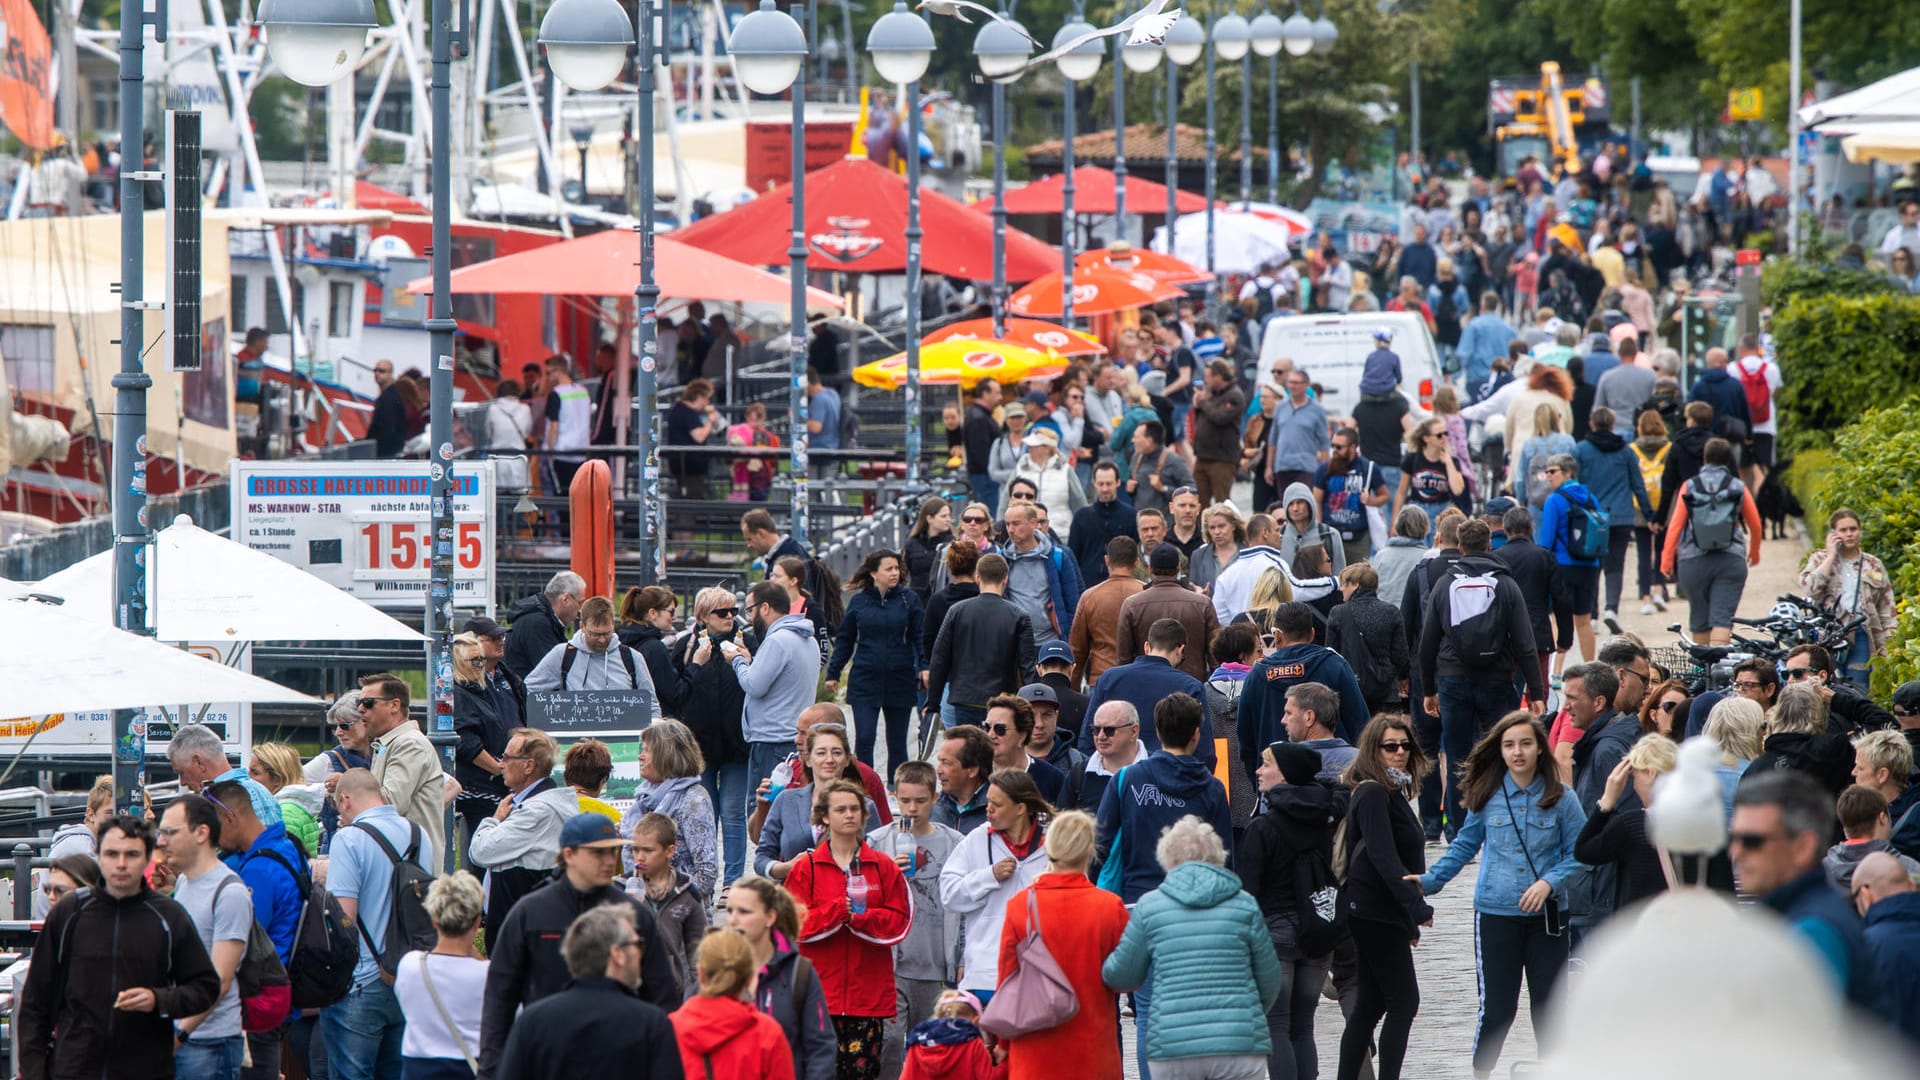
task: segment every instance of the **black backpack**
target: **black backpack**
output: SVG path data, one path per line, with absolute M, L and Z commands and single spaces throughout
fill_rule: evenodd
M 629 676 L 630 682 L 634 688 L 638 688 L 637 666 L 634 651 L 624 643 L 615 642 L 619 654 Z M 560 669 L 560 688 L 564 690 L 569 673 L 579 649 L 569 641 L 565 646 Z
M 1460 662 L 1467 667 L 1478 668 L 1490 667 L 1508 656 L 1511 650 L 1497 594 L 1498 578 L 1493 573 L 1470 574 L 1456 568 L 1450 571 L 1443 614 L 1447 621 L 1443 631 Z
M 438 933 L 424 906 L 425 896 L 435 876 L 418 862 L 423 833 L 417 824 L 409 823 L 410 841 L 404 858 L 377 829 L 364 822 L 355 822 L 352 826 L 371 836 L 390 861 L 389 908 L 383 948 L 376 949 L 364 920 L 356 919 L 359 932 L 375 955 L 384 980 L 391 984 L 405 955 L 409 952 L 430 950 L 438 941 Z
M 259 854 L 269 857 L 291 873 L 304 899 L 286 972 L 292 989 L 292 1005 L 299 1009 L 323 1008 L 340 1002 L 352 988 L 354 971 L 359 957 L 359 943 L 339 901 L 277 851 L 264 848 Z
M 1297 852 L 1294 861 L 1294 889 L 1296 925 L 1296 947 L 1303 956 L 1319 956 L 1332 952 L 1346 922 L 1344 906 L 1339 901 L 1339 885 L 1331 857 L 1315 845 Z

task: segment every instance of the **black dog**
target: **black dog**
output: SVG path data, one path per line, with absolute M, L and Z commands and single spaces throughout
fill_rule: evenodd
M 1755 496 L 1756 507 L 1762 519 L 1764 537 L 1770 539 L 1783 539 L 1786 535 L 1786 522 L 1789 517 L 1800 517 L 1804 515 L 1804 508 L 1794 493 L 1783 484 L 1780 477 L 1791 463 L 1790 459 L 1777 463 L 1768 473 Z

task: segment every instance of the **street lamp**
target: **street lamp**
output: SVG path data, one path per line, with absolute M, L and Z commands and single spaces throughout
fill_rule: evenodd
M 1164 40 L 1164 50 L 1168 62 L 1166 96 L 1167 119 L 1166 123 L 1167 253 L 1177 257 L 1176 238 L 1178 176 L 1177 128 L 1179 96 L 1178 69 L 1191 64 L 1198 59 L 1205 46 L 1206 34 L 1200 23 L 1183 13 L 1170 29 Z
M 1325 15 L 1323 4 L 1321 15 L 1312 23 L 1312 52 L 1317 55 L 1325 55 L 1331 53 L 1335 46 L 1338 36 L 1337 26 Z
M 895 0 L 894 8 L 873 24 L 866 46 L 882 79 L 903 85 L 908 121 L 908 198 L 906 290 L 906 386 L 905 391 L 906 447 L 906 488 L 909 505 L 920 492 L 921 464 L 920 327 L 921 313 L 921 252 L 923 233 L 920 220 L 920 110 L 918 102 L 918 81 L 926 72 L 937 43 L 926 20 L 908 10 L 903 0 Z
M 365 52 L 368 34 L 376 25 L 373 0 L 262 0 L 256 21 L 265 27 L 268 53 L 285 76 L 308 87 L 324 87 L 355 70 Z
M 1096 38 L 1084 42 L 1059 57 L 1055 63 L 1065 80 L 1064 94 L 1063 209 L 1063 279 L 1062 326 L 1071 327 L 1073 319 L 1074 257 L 1077 238 L 1077 227 L 1074 203 L 1075 190 L 1076 84 L 1091 79 L 1096 75 L 1105 56 L 1104 40 Z M 1052 47 L 1057 49 L 1095 31 L 1076 10 L 1069 22 L 1061 27 L 1052 40 Z
M 578 150 L 580 162 L 581 203 L 586 200 L 587 186 L 588 162 L 594 131 L 591 125 L 576 125 L 570 132 Z
M 991 121 L 994 147 L 993 274 L 991 305 L 996 339 L 1004 335 L 1007 299 L 1005 267 L 1006 196 L 1005 141 L 1006 84 L 1018 78 L 1031 54 L 1033 42 L 1018 24 L 997 19 L 985 21 L 975 38 L 972 51 L 982 75 L 991 81 Z
M 1158 66 L 1163 52 L 1162 46 L 1149 43 L 1130 45 L 1123 43 L 1118 47 L 1122 63 L 1114 65 L 1113 72 L 1114 125 L 1115 137 L 1114 167 L 1115 181 L 1115 218 L 1117 239 L 1127 240 L 1127 220 L 1126 187 L 1128 172 L 1125 149 L 1125 73 L 1130 70 L 1142 74 L 1151 72 Z
M 1283 44 L 1286 52 L 1294 56 L 1305 56 L 1312 52 L 1315 46 L 1315 22 L 1304 16 L 1297 2 L 1293 14 L 1287 18 L 1283 24 Z
M 791 280 L 789 357 L 791 432 L 790 472 L 793 485 L 791 533 L 803 546 L 808 545 L 808 448 L 809 440 L 806 388 L 807 351 L 806 280 L 807 262 L 804 205 L 806 161 L 805 148 L 805 83 L 797 80 L 808 54 L 807 40 L 797 20 L 776 8 L 773 0 L 762 0 L 759 8 L 745 16 L 734 28 L 727 44 L 738 78 L 752 92 L 771 96 L 792 87 L 791 143 L 792 155 L 792 213 L 789 255 Z
M 432 0 L 430 110 L 432 163 L 431 228 L 433 296 L 428 318 L 430 387 L 429 518 L 432 535 L 446 539 L 454 534 L 452 389 L 456 322 L 451 313 L 451 185 L 450 181 L 451 69 L 456 43 L 465 48 L 467 24 L 455 26 L 453 0 Z M 289 77 L 309 85 L 324 85 L 351 75 L 364 51 L 367 32 L 374 25 L 372 0 L 266 0 L 258 11 L 273 59 Z M 438 542 L 432 547 L 424 622 L 429 706 L 427 733 L 444 758 L 450 758 L 453 744 L 451 623 L 453 612 L 453 544 Z M 446 867 L 452 869 L 452 850 L 444 854 Z
M 1264 8 L 1249 24 L 1252 52 L 1267 59 L 1269 70 L 1269 119 L 1268 136 L 1270 201 L 1277 203 L 1279 199 L 1279 156 L 1277 80 L 1278 76 L 1278 56 L 1284 45 L 1284 22 L 1277 16 Z

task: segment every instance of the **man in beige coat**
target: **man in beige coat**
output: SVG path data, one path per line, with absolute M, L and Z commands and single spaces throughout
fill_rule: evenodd
M 409 717 L 409 689 L 395 674 L 383 673 L 362 678 L 359 704 L 371 741 L 371 771 L 387 802 L 405 819 L 420 826 L 431 841 L 434 853 L 446 853 L 445 800 L 446 777 L 438 753 L 418 724 Z

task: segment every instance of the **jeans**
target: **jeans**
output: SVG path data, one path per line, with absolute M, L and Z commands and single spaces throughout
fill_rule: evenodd
M 950 704 L 946 707 L 952 711 L 952 718 L 947 722 L 949 727 L 955 724 L 970 724 L 976 726 L 984 726 L 988 710 L 983 706 L 976 706 L 960 704 Z
M 320 1010 L 310 1010 L 294 1021 L 287 1033 L 287 1045 L 292 1054 L 292 1060 L 309 1080 L 329 1080 L 325 1043 L 321 1033 Z
M 1650 598 L 1653 588 L 1666 586 L 1665 579 L 1659 568 L 1659 559 L 1654 534 L 1648 526 L 1637 526 L 1632 530 L 1637 554 L 1637 576 L 1639 595 L 1642 599 Z
M 796 750 L 791 742 L 750 742 L 744 797 L 741 801 L 744 815 L 750 816 L 761 780 L 770 779 L 775 768 Z
M 1338 1080 L 1356 1080 L 1366 1058 L 1376 1023 L 1380 1025 L 1376 1069 L 1379 1080 L 1399 1080 L 1411 1028 L 1419 1007 L 1419 990 L 1408 932 L 1400 925 L 1352 917 L 1349 923 L 1360 962 L 1360 989 L 1353 1014 L 1349 1016 L 1340 1043 Z
M 1419 665 L 1415 664 L 1409 680 L 1411 717 L 1417 741 L 1429 760 L 1437 763 L 1442 749 L 1442 727 L 1439 718 L 1426 712 L 1423 702 L 1425 691 L 1420 684 Z M 1431 782 L 1422 783 L 1418 797 L 1418 809 L 1426 832 L 1432 836 L 1440 836 L 1443 823 L 1443 810 L 1441 798 L 1442 784 L 1438 777 Z M 1465 819 L 1461 818 L 1455 822 L 1455 828 Z
M 334 1080 L 399 1080 L 402 1070 L 401 1046 L 405 1027 L 405 1019 L 392 989 L 377 978 L 368 983 L 356 986 L 338 1004 L 322 1009 L 321 1027 L 326 1046 L 330 1078 Z
M 1569 937 L 1548 935 L 1541 915 L 1503 916 L 1475 913 L 1475 943 L 1479 972 L 1480 1008 L 1473 1052 L 1473 1066 L 1476 1072 L 1490 1072 L 1494 1067 L 1516 1015 L 1522 972 L 1527 978 L 1532 1017 L 1537 1028 L 1547 1018 L 1549 997 L 1569 956 Z
M 874 747 L 881 715 L 884 710 L 886 725 L 887 770 L 883 779 L 888 779 L 901 762 L 908 760 L 907 744 L 912 725 L 913 705 L 885 705 L 850 704 L 855 727 L 856 757 L 871 767 L 874 763 Z
M 1870 663 L 1872 656 L 1871 638 L 1863 626 L 1854 632 L 1848 652 L 1843 675 L 1863 691 L 1868 687 Z
M 1617 612 L 1623 589 L 1625 563 L 1628 545 L 1633 538 L 1634 526 L 1612 526 L 1609 530 L 1609 547 L 1603 563 L 1605 603 L 1603 610 Z M 1646 578 L 1642 575 L 1643 589 Z
M 1148 978 L 1132 995 L 1135 1012 L 1136 1042 L 1136 1059 L 1141 1080 L 1151 1080 L 1151 1074 L 1148 1043 L 1149 1021 L 1153 981 L 1150 973 Z
M 1461 798 L 1459 777 L 1476 741 L 1505 714 L 1519 707 L 1519 697 L 1508 674 L 1483 676 L 1439 675 L 1436 690 L 1440 705 L 1442 747 L 1448 759 L 1445 780 L 1446 836 L 1451 841 L 1465 819 Z
M 753 789 L 747 783 L 748 763 L 732 762 L 707 768 L 700 778 L 720 816 L 724 863 L 722 884 L 730 884 L 743 874 L 747 848 L 746 827 L 747 805 Z
M 992 512 L 997 513 L 1000 485 L 992 479 L 989 474 L 968 472 L 968 482 L 973 494 L 973 499 L 984 504 Z
M 197 1080 L 238 1080 L 244 1052 L 244 1035 L 189 1040 L 175 1052 L 174 1071 L 177 1076 Z
M 1326 978 L 1328 957 L 1318 957 L 1283 962 L 1287 977 L 1282 992 L 1266 1015 L 1271 1044 L 1267 1065 L 1270 1080 L 1313 1080 L 1318 1074 L 1318 1058 L 1314 1027 L 1314 1016 Z
M 241 1080 L 279 1080 L 281 1073 L 280 1065 L 283 1041 L 289 1029 L 289 1025 L 284 1024 L 271 1030 L 250 1033 L 245 1036 L 252 1064 L 242 1067 L 240 1074 Z

